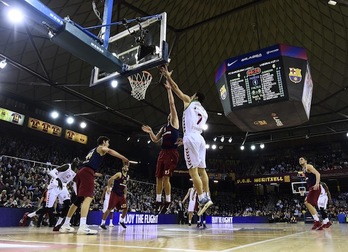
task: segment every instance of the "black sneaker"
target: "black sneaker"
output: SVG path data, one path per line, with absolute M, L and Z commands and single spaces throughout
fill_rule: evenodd
M 124 222 L 119 222 L 120 225 L 124 228 L 126 228 L 126 226 Z
M 204 229 L 208 228 L 205 226 L 207 225 L 203 223 L 203 229 Z
M 197 226 L 195 227 L 199 228 L 203 225 L 201 224 L 203 223 L 197 222 Z
M 104 225 L 106 224 L 103 224 L 99 226 L 100 229 L 107 230 L 106 226 Z

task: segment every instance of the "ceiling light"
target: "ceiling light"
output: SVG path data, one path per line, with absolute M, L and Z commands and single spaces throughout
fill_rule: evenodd
M 69 124 L 73 124 L 74 122 L 74 118 L 70 116 L 66 119 L 66 122 Z
M 0 69 L 4 69 L 5 68 L 7 64 L 6 59 L 2 59 L 4 60 L 0 61 Z
M 208 125 L 206 124 L 204 125 L 203 126 L 203 130 L 207 130 L 208 129 Z
M 262 143 L 261 145 L 260 143 L 260 148 L 263 149 L 264 149 L 265 145 Z
M 17 23 L 21 23 L 24 18 L 23 12 L 19 9 L 13 8 L 8 11 L 8 18 L 11 22 L 16 24 Z
M 330 0 L 328 2 L 329 5 L 335 6 L 337 3 L 336 1 Z
M 222 142 L 224 142 L 225 139 L 223 135 L 220 140 Z
M 127 140 L 128 142 L 130 139 L 130 137 L 128 137 Z
M 150 144 L 151 140 L 148 140 L 147 143 Z
M 140 139 L 138 137 L 137 142 L 140 142 Z
M 251 145 L 250 149 L 251 147 L 251 150 L 255 150 L 256 146 L 255 145 Z
M 222 116 L 222 113 L 218 112 L 217 114 L 218 116 Z
M 240 148 L 242 150 L 246 149 L 245 148 L 244 145 L 241 145 Z
M 85 122 L 81 122 L 80 125 L 80 126 L 82 129 L 86 128 L 87 124 Z
M 111 82 L 111 86 L 114 88 L 116 88 L 118 85 L 118 81 L 116 80 L 112 80 Z
M 217 139 L 217 137 L 214 137 L 213 140 L 215 143 Z M 348 133 L 347 132 L 347 134 L 348 134 Z
M 214 144 L 212 146 L 213 151 L 214 150 L 218 147 Z
M 228 141 L 230 144 L 232 141 L 232 137 L 230 137 Z
M 218 183 L 218 180 L 213 180 L 214 183 Z
M 206 144 L 206 149 L 209 149 L 210 147 L 210 145 L 208 144 Z
M 51 114 L 50 114 L 53 119 L 57 119 L 59 117 L 59 113 L 56 111 L 52 111 Z

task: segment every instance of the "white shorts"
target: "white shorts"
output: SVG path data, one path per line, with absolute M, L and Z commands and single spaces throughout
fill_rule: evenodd
M 194 212 L 195 208 L 196 201 L 194 200 L 190 200 L 189 203 L 188 208 L 188 212 Z
M 57 188 L 59 187 L 55 187 L 48 189 L 47 194 L 47 196 L 46 207 L 50 208 L 53 207 L 56 200 L 58 197 L 59 203 L 60 204 L 64 204 L 62 203 L 66 200 L 70 200 L 70 194 L 65 184 L 63 184 L 63 188 L 61 189 Z
M 107 211 L 109 203 L 109 201 L 111 193 L 107 193 L 106 191 L 104 198 L 105 197 L 103 204 L 103 208 L 102 212 L 105 213 Z M 114 209 L 110 211 L 110 212 L 114 212 Z
M 328 198 L 327 194 L 326 193 L 324 188 L 320 185 L 321 189 L 321 192 L 318 198 L 317 204 L 318 208 L 322 208 L 325 209 L 327 208 Z
M 185 157 L 186 165 L 188 169 L 196 167 L 201 168 L 206 168 L 206 143 L 204 139 L 201 134 L 197 133 L 192 133 L 194 134 L 187 134 L 183 137 L 184 153 Z

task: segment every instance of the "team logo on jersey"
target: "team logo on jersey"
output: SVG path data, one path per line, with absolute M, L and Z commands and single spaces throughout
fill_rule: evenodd
M 302 70 L 298 68 L 289 68 L 289 77 L 290 81 L 295 82 L 293 83 L 297 83 L 301 82 L 302 78 L 302 74 L 301 73 Z
M 222 100 L 225 100 L 227 96 L 227 92 L 226 87 L 224 84 L 220 89 L 220 96 Z

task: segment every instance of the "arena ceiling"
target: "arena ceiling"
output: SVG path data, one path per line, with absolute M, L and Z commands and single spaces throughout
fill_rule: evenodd
M 198 1 L 194 0 L 176 1 L 114 0 L 113 21 L 148 16 L 164 12 L 168 13 L 167 40 L 169 44 L 171 61 L 169 68 L 174 70 L 173 77 L 185 93 L 192 94 L 198 90 L 206 94 L 205 106 L 209 114 L 209 127 L 205 137 L 210 140 L 217 136 L 233 137 L 233 143 L 284 141 L 308 137 L 337 134 L 346 131 L 348 127 L 348 96 L 346 91 L 348 87 L 348 8 L 345 1 L 341 0 L 336 6 L 329 5 L 327 0 L 233 0 Z M 131 97 L 129 83 L 124 80 L 116 90 L 106 85 L 89 87 L 92 65 L 82 61 L 50 41 L 45 33 L 28 19 L 25 24 L 14 26 L 8 22 L 5 12 L 7 8 L 2 2 L 11 2 L 11 0 L 1 0 L 0 4 L 0 60 L 6 58 L 9 65 L 0 71 L 0 91 L 4 96 L 13 97 L 47 109 L 57 108 L 64 113 L 74 115 L 97 125 L 100 131 L 113 135 L 145 137 L 140 128 L 141 124 L 148 124 L 157 130 L 166 120 L 169 108 L 165 89 L 158 83 L 159 77 L 156 69 L 150 70 L 154 77 L 147 91 L 146 100 L 138 101 Z M 225 117 L 217 114 L 223 112 L 214 81 L 215 71 L 225 59 L 279 43 L 307 48 L 314 86 L 310 120 L 303 125 L 284 129 L 253 133 L 243 132 Z M 74 21 L 84 27 L 101 24 L 92 10 L 92 1 L 80 0 L 43 0 L 42 2 L 62 17 L 68 16 Z M 182 113 L 182 103 L 176 97 L 177 109 Z M 103 1 L 96 1 L 99 10 L 102 14 Z M 112 27 L 112 33 L 117 32 L 118 27 Z

